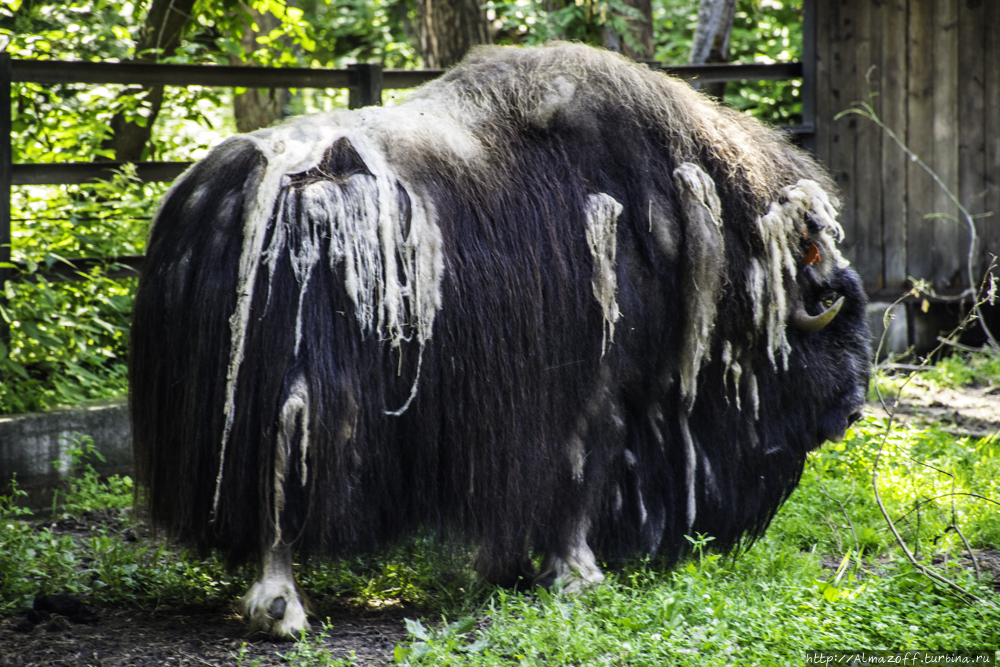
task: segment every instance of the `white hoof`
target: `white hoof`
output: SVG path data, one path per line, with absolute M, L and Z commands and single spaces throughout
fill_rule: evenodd
M 550 556 L 546 557 L 542 566 L 542 571 L 536 579 L 536 583 L 547 588 L 558 578 L 563 582 L 563 591 L 570 593 L 578 593 L 586 586 L 604 581 L 603 574 L 591 555 L 590 560 L 574 558 L 575 554 L 565 558 Z
M 263 566 L 257 580 L 240 600 L 241 613 L 248 624 L 251 634 L 262 633 L 274 638 L 300 639 L 303 630 L 309 630 L 308 611 L 297 590 L 292 569 L 291 552 L 287 549 L 277 549 L 265 554 Z
M 603 581 L 604 577 L 589 546 L 586 541 L 586 523 L 584 523 L 578 532 L 573 542 L 568 548 L 566 554 L 562 556 L 551 554 L 547 555 L 542 564 L 541 572 L 536 579 L 536 584 L 541 585 L 547 588 L 557 579 L 561 579 L 564 585 L 563 590 L 568 593 L 577 593 L 588 585 L 595 584 Z

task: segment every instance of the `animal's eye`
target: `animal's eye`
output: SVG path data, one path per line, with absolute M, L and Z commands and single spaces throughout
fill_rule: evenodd
M 804 258 L 804 264 L 808 266 L 809 265 L 818 263 L 822 260 L 818 246 L 814 243 L 810 243 L 806 251 Z
M 836 292 L 827 292 L 822 295 L 820 300 L 824 308 L 828 308 L 832 306 L 839 296 Z

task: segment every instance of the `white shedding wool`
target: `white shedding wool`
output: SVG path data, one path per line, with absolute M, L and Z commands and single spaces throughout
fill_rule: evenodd
M 234 142 L 251 140 L 267 161 L 266 171 L 251 200 L 246 203 L 242 246 L 237 281 L 237 304 L 229 320 L 231 335 L 230 359 L 227 372 L 227 382 L 224 412 L 225 417 L 219 465 L 213 502 L 213 516 L 217 513 L 225 460 L 225 454 L 234 419 L 236 386 L 238 374 L 244 356 L 245 338 L 259 265 L 263 257 L 262 248 L 268 224 L 275 212 L 275 208 L 286 174 L 303 171 L 318 163 L 326 147 L 335 134 L 318 125 L 293 124 L 271 131 L 267 131 L 230 140 Z
M 722 294 L 725 256 L 725 247 L 722 232 L 721 205 L 714 182 L 706 172 L 693 163 L 683 163 L 673 171 L 674 182 L 679 195 L 686 233 L 686 254 L 690 263 L 683 278 L 683 293 L 687 324 L 683 333 L 680 361 L 680 388 L 686 411 L 691 412 L 697 393 L 698 375 L 702 367 L 709 361 L 718 303 Z
M 298 377 L 281 409 L 279 420 L 279 428 L 276 446 L 273 481 L 274 506 L 273 513 L 275 537 L 271 548 L 278 547 L 282 541 L 282 533 L 280 521 L 280 515 L 285 503 L 284 481 L 287 475 L 287 466 L 291 456 L 292 440 L 296 430 L 296 425 L 300 425 L 300 437 L 299 441 L 301 473 L 301 485 L 305 486 L 308 473 L 306 463 L 309 439 L 309 394 L 304 378 Z
M 600 193 L 588 196 L 585 210 L 586 216 L 586 237 L 592 253 L 594 264 L 592 280 L 592 287 L 595 298 L 601 306 L 606 327 L 602 332 L 602 357 L 606 349 L 607 342 L 614 342 L 614 326 L 620 317 L 620 312 L 616 300 L 617 278 L 615 270 L 616 252 L 617 220 L 623 209 L 622 205 L 607 194 Z
M 769 359 L 776 370 L 779 353 L 786 371 L 791 348 L 784 333 L 789 314 L 790 303 L 784 287 L 784 275 L 793 280 L 797 277 L 797 266 L 793 249 L 798 240 L 807 236 L 819 248 L 821 260 L 814 268 L 822 279 L 826 279 L 831 271 L 849 265 L 836 248 L 836 242 L 843 239 L 844 233 L 836 218 L 836 211 L 828 196 L 819 184 L 812 180 L 804 179 L 781 190 L 782 203 L 772 202 L 767 212 L 757 219 L 757 228 L 766 250 L 764 257 L 752 259 L 747 279 L 747 288 L 753 302 L 755 325 L 766 327 Z M 818 232 L 808 230 L 806 216 L 810 214 L 820 227 Z
M 681 433 L 685 448 L 686 464 L 686 470 L 685 474 L 687 494 L 687 510 L 686 514 L 687 522 L 687 528 L 691 530 L 697 515 L 696 477 L 698 456 L 695 447 L 695 443 L 689 427 L 687 415 L 682 413 L 679 417 L 679 422 Z
M 431 204 L 408 184 L 404 174 L 390 165 L 385 156 L 389 139 L 384 127 L 366 127 L 362 116 L 330 114 L 330 124 L 295 122 L 232 140 L 252 141 L 267 161 L 266 171 L 251 201 L 247 202 L 237 283 L 237 305 L 230 319 L 231 343 L 225 402 L 225 418 L 212 514 L 217 513 L 225 460 L 225 454 L 233 423 L 237 381 L 244 354 L 245 340 L 258 272 L 262 264 L 268 269 L 269 289 L 279 258 L 286 252 L 299 287 L 295 351 L 297 355 L 301 345 L 302 305 L 315 266 L 321 259 L 321 238 L 330 238 L 330 267 L 342 266 L 345 288 L 355 305 L 355 315 L 363 335 L 374 333 L 397 348 L 414 333 L 420 348 L 416 375 L 405 405 L 386 414 L 400 415 L 408 408 L 417 392 L 424 343 L 431 338 L 434 318 L 441 305 L 440 285 L 444 269 L 442 237 Z M 350 142 L 373 176 L 356 174 L 342 183 L 323 180 L 304 187 L 300 209 L 291 210 L 291 175 L 301 174 L 318 165 L 331 146 L 344 137 Z M 397 188 L 407 191 L 411 205 L 408 233 L 404 235 Z M 263 246 L 270 223 L 274 228 L 266 250 Z

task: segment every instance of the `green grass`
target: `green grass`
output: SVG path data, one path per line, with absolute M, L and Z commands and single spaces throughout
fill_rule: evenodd
M 611 577 L 609 581 L 579 596 L 517 595 L 497 590 L 484 613 L 492 621 L 486 631 L 470 634 L 462 641 L 428 640 L 415 636 L 412 645 L 425 645 L 419 658 L 397 650 L 399 660 L 422 664 L 524 665 L 615 664 L 650 665 L 801 664 L 804 650 L 873 648 L 946 650 L 970 646 L 997 646 L 997 612 L 983 616 L 895 561 L 885 562 L 882 576 L 865 575 L 863 562 L 852 562 L 842 578 L 819 566 L 819 559 L 768 538 L 737 561 L 714 555 L 666 573 L 643 564 Z M 961 575 L 965 585 L 976 587 L 969 576 Z
M 1000 385 L 1000 354 L 984 351 L 958 354 L 952 355 L 943 359 L 926 373 L 927 379 L 943 387 L 962 387 L 973 386 L 980 387 Z
M 869 417 L 851 428 L 843 442 L 826 446 L 811 455 L 799 487 L 779 512 L 766 536 L 735 557 L 710 551 L 710 542 L 697 540 L 696 557 L 670 570 L 648 561 L 633 562 L 620 571 L 607 570 L 607 582 L 571 597 L 558 592 L 516 593 L 479 584 L 469 570 L 469 549 L 423 538 L 399 545 L 383 555 L 338 560 L 314 559 L 299 566 L 297 576 L 319 610 L 332 607 L 403 607 L 410 639 L 396 646 L 397 663 L 416 665 L 650 665 L 803 664 L 806 650 L 833 649 L 949 650 L 1000 647 L 1000 600 L 987 574 L 977 583 L 958 529 L 975 550 L 1000 550 L 1000 513 L 996 504 L 969 494 L 1000 500 L 1000 441 L 955 437 L 938 427 L 895 426 L 887 436 L 884 423 Z M 58 535 L 16 505 L 20 491 L 0 500 L 0 616 L 24 611 L 39 590 L 73 592 L 99 604 L 188 604 L 225 609 L 247 588 L 254 574 L 246 568 L 228 572 L 217 556 L 200 557 L 157 542 L 121 540 L 121 531 L 130 524 L 131 479 L 99 477 L 89 465 L 90 444 L 83 438 L 73 452 L 76 475 L 56 501 L 55 520 L 104 509 L 121 520 L 95 524 L 86 535 Z M 879 492 L 898 530 L 918 560 L 995 606 L 968 605 L 918 572 L 903 556 L 877 507 L 871 485 L 872 468 L 880 447 Z M 352 660 L 332 657 L 326 646 L 330 626 L 322 624 L 300 643 L 280 649 L 288 664 L 347 666 Z M 946 372 L 947 377 L 965 377 L 962 370 Z M 233 656 L 244 665 L 246 651 Z
M 941 493 L 973 493 L 1000 499 L 1000 445 L 994 440 L 957 440 L 940 429 L 895 428 L 886 440 L 879 475 L 879 491 L 902 535 L 923 565 L 929 565 L 994 606 L 969 605 L 923 576 L 901 555 L 876 505 L 870 482 L 873 462 L 885 432 L 883 424 L 871 418 L 853 428 L 843 442 L 823 448 L 811 456 L 800 486 L 778 514 L 765 538 L 736 557 L 708 552 L 670 571 L 644 561 L 610 575 L 607 582 L 576 597 L 545 594 L 523 595 L 495 589 L 475 618 L 490 620 L 487 628 L 460 637 L 411 632 L 412 641 L 397 648 L 397 662 L 434 665 L 653 665 L 804 664 L 805 651 L 822 649 L 949 650 L 1000 647 L 1000 598 L 986 579 L 977 583 L 954 525 L 960 528 L 975 549 L 1000 549 L 1000 515 L 997 505 L 968 496 L 951 497 L 925 502 Z

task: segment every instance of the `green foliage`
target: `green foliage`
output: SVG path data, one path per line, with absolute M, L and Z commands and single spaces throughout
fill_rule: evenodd
M 730 59 L 734 62 L 752 62 L 767 63 L 796 61 L 802 59 L 802 0 L 739 0 L 730 41 Z M 727 105 L 773 124 L 797 124 L 802 122 L 801 80 L 784 81 L 737 82 L 728 84 L 725 99 Z
M 896 424 L 886 436 L 884 421 L 869 418 L 855 425 L 841 443 L 830 443 L 812 454 L 800 485 L 776 518 L 769 533 L 798 544 L 799 549 L 841 554 L 850 549 L 869 556 L 884 556 L 895 543 L 876 504 L 871 485 L 871 473 L 880 449 L 878 484 L 883 502 L 910 548 L 929 559 L 963 551 L 964 547 L 955 527 L 962 531 L 974 548 L 1000 549 L 1000 518 L 996 505 L 975 496 L 1000 499 L 1000 449 L 995 439 L 956 438 L 938 426 L 920 427 Z
M 27 522 L 32 513 L 16 503 L 26 495 L 13 481 L 11 495 L 0 497 L 0 616 L 29 609 L 37 593 L 63 592 L 87 596 L 94 600 L 115 600 L 133 595 L 140 586 L 138 574 L 141 562 L 149 560 L 150 550 L 145 547 L 126 547 L 117 536 L 109 536 L 103 531 L 78 540 L 68 535 L 55 535 L 49 527 L 36 527 Z
M 728 57 L 731 62 L 750 63 L 767 63 L 796 61 L 802 58 L 802 0 L 738 0 L 730 41 Z M 771 124 L 801 124 L 801 80 L 786 81 L 732 82 L 727 85 L 725 99 L 727 105 Z M 687 64 L 696 27 L 699 2 L 695 0 L 654 2 L 654 32 L 656 59 L 667 64 Z
M 11 259 L 25 267 L 24 280 L 7 281 L 4 286 L 5 304 L 0 304 L 0 316 L 11 326 L 9 346 L 0 343 L 0 371 L 5 379 L 0 387 L 0 413 L 29 411 L 121 395 L 127 390 L 126 356 L 134 279 L 111 279 L 107 272 L 115 268 L 113 261 L 97 266 L 80 281 L 50 282 L 45 271 L 70 258 L 142 254 L 152 209 L 164 187 L 138 184 L 132 168 L 126 168 L 112 179 L 84 190 L 79 186 L 17 188 L 12 198 L 14 246 Z
M 71 446 L 66 449 L 65 456 L 69 460 L 67 472 L 67 489 L 62 498 L 64 516 L 79 515 L 85 512 L 109 508 L 119 509 L 131 506 L 133 497 L 133 480 L 128 476 L 113 475 L 104 480 L 94 469 L 91 460 L 105 461 L 104 457 L 94 446 L 92 437 L 75 433 Z M 58 490 L 53 501 L 53 515 L 58 513 L 60 496 Z M 63 460 L 57 460 L 52 463 L 58 469 L 62 469 L 66 464 Z
M 114 476 L 102 482 L 87 460 L 96 454 L 89 439 L 85 438 L 69 451 L 71 474 L 67 493 L 56 497 L 53 520 L 37 525 L 31 523 L 32 511 L 18 505 L 26 496 L 13 479 L 11 495 L 0 497 L 0 617 L 30 609 L 35 594 L 39 593 L 64 592 L 82 596 L 95 603 L 116 603 L 140 600 L 222 607 L 249 587 L 251 577 L 241 570 L 229 573 L 222 562 L 215 557 L 203 558 L 159 544 L 123 540 L 121 529 L 128 531 L 129 519 L 125 509 L 132 501 L 132 483 L 129 478 Z M 83 533 L 57 535 L 52 529 L 60 522 L 76 523 L 79 517 L 92 516 L 95 510 L 105 519 L 94 523 Z
M 407 624 L 415 642 L 396 650 L 397 659 L 411 660 L 414 645 L 423 644 L 418 664 L 453 665 L 568 664 L 691 665 L 768 664 L 800 664 L 804 650 L 822 648 L 953 649 L 970 646 L 996 646 L 1000 640 L 996 628 L 1000 615 L 994 610 L 983 610 L 984 618 L 948 594 L 939 592 L 899 562 L 884 563 L 885 576 L 875 576 L 850 559 L 837 573 L 822 570 L 816 558 L 767 538 L 738 559 L 708 558 L 701 566 L 691 563 L 667 573 L 642 563 L 610 576 L 606 582 L 574 597 L 537 591 L 532 595 L 497 590 L 483 613 L 490 619 L 487 627 L 476 635 L 480 652 L 462 651 L 462 641 L 452 646 L 436 637 L 448 633 L 448 625 L 437 631 L 424 628 L 425 641 Z M 966 575 L 958 575 L 965 584 L 984 592 Z
M 466 642 L 466 636 L 475 629 L 475 619 L 467 618 L 449 624 L 443 616 L 440 628 L 426 628 L 419 620 L 405 619 L 405 624 L 408 632 L 413 639 L 409 646 L 397 645 L 394 651 L 394 659 L 396 663 L 405 665 L 420 664 L 434 652 L 447 654 L 460 653 L 481 653 L 487 646 L 487 641 L 482 638 L 470 642 Z M 539 595 L 544 595 L 552 605 L 552 597 L 543 589 L 539 589 Z M 436 659 L 426 663 L 436 665 Z
M 127 390 L 126 353 L 134 280 L 109 278 L 113 263 L 95 267 L 82 282 L 50 282 L 45 271 L 66 259 L 143 254 L 148 226 L 165 184 L 141 184 L 128 166 L 110 180 L 87 186 L 15 187 L 12 194 L 12 260 L 24 267 L 28 280 L 7 281 L 1 286 L 6 303 L 0 303 L 0 315 L 10 327 L 10 345 L 0 342 L 0 413 L 25 412 L 122 395 Z M 140 123 L 150 114 L 142 93 L 130 94 L 127 86 L 47 85 L 23 83 L 12 86 L 13 130 L 11 140 L 14 162 L 81 162 L 114 157 L 101 145 L 110 134 L 110 120 L 119 110 Z M 35 0 L 12 6 L 0 16 L 0 41 L 7 40 L 7 51 L 16 59 L 88 59 L 129 58 L 142 17 L 137 4 L 94 0 L 60 3 Z M 221 96 L 190 89 L 171 88 L 156 126 L 170 132 L 155 131 L 146 159 L 191 159 L 201 156 L 214 136 L 192 129 L 212 127 L 211 113 L 222 101 Z
M 0 496 L 0 598 L 9 606 L 3 611 L 30 606 L 35 592 L 29 577 L 39 574 L 37 560 L 40 549 L 44 549 L 46 545 L 34 531 L 28 521 L 33 512 L 17 505 L 17 501 L 28 494 L 18 488 L 16 478 L 10 481 L 11 495 Z
M 346 599 L 355 604 L 378 606 L 386 604 L 399 604 L 450 613 L 470 613 L 475 599 L 483 596 L 489 587 L 476 580 L 468 565 L 471 557 L 469 548 L 464 545 L 443 545 L 430 536 L 424 535 L 394 546 L 386 554 L 337 560 L 314 559 L 302 565 L 298 573 L 299 580 L 305 588 L 319 596 Z
M 574 40 L 600 47 L 604 40 L 604 30 L 606 26 L 622 36 L 632 48 L 638 50 L 639 46 L 630 32 L 630 21 L 643 19 L 641 13 L 621 0 L 575 0 L 571 2 L 552 2 L 533 0 L 516 0 L 512 2 L 499 2 L 490 0 L 484 4 L 497 29 L 495 44 L 513 44 L 536 45 L 555 39 Z
M 328 3 L 321 0 L 301 0 L 298 4 L 305 12 L 316 36 L 316 47 L 310 54 L 312 66 L 338 67 L 348 59 L 362 62 L 379 61 L 387 68 L 416 68 L 419 63 L 417 52 L 406 33 L 406 26 L 415 19 L 415 11 L 404 3 L 391 0 L 348 0 L 336 3 Z
M 987 349 L 979 352 L 957 353 L 942 359 L 932 368 L 922 377 L 942 387 L 961 387 L 974 386 L 979 387 L 1000 386 L 1000 352 Z
M 330 640 L 329 634 L 333 627 L 327 620 L 321 624 L 319 630 L 308 636 L 304 633 L 288 653 L 278 653 L 278 655 L 292 665 L 327 667 L 350 667 L 355 664 L 353 651 L 350 659 L 334 658 L 325 646 Z

